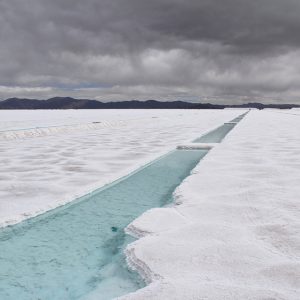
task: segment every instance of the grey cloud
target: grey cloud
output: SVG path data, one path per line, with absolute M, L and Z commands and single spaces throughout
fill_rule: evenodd
M 128 99 L 132 98 L 193 99 L 208 97 L 221 101 L 229 95 L 237 100 L 251 97 L 273 97 L 279 101 L 298 101 L 299 91 L 300 59 L 299 54 L 300 40 L 298 33 L 300 29 L 300 2 L 296 0 L 153 0 L 149 1 L 137 0 L 0 0 L 0 57 L 1 61 L 0 78 L 0 97 L 36 95 L 45 98 L 49 96 L 70 94 L 79 97 L 86 96 L 98 99 Z M 94 86 L 89 89 L 81 87 L 86 85 Z

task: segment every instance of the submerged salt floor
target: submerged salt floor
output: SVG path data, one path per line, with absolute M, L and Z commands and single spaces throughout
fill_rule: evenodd
M 22 220 L 49 210 L 85 194 L 130 172 L 175 148 L 178 144 L 191 141 L 205 132 L 217 127 L 224 122 L 228 122 L 246 110 L 94 110 L 73 110 L 61 111 L 57 110 L 39 111 L 0 111 L 0 130 L 4 131 L 40 127 L 69 125 L 76 124 L 76 130 L 59 131 L 52 129 L 44 130 L 42 135 L 34 135 L 34 129 L 32 137 L 25 138 L 21 135 L 8 140 L 0 136 L 0 226 L 16 223 Z M 86 125 L 94 122 L 103 122 L 91 128 Z

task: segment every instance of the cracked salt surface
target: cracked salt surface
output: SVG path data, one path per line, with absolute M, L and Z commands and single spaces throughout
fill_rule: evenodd
M 9 140 L 0 136 L 0 227 L 16 223 L 30 216 L 34 216 L 59 206 L 115 180 L 129 173 L 175 148 L 180 143 L 188 142 L 214 127 L 239 115 L 241 111 L 233 110 L 207 110 L 203 111 L 187 110 L 86 110 L 68 110 L 64 111 L 51 110 L 47 111 L 0 111 L 0 130 L 12 130 L 31 127 L 60 126 L 60 131 L 52 130 L 44 131 L 42 135 L 37 135 L 26 136 L 22 133 Z M 64 124 L 89 124 L 96 121 L 111 124 L 107 127 L 95 127 L 88 129 L 80 127 L 75 130 L 62 131 Z

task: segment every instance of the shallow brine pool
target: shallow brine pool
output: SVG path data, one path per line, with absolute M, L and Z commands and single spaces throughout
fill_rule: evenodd
M 44 300 L 95 299 L 108 299 L 134 291 L 144 285 L 135 273 L 131 273 L 127 268 L 122 250 L 131 239 L 124 234 L 124 228 L 132 221 L 148 209 L 165 205 L 172 200 L 172 194 L 174 190 L 190 172 L 207 152 L 206 150 L 182 151 L 177 150 L 169 154 L 131 175 L 105 188 L 96 191 L 68 205 L 10 227 L 0 230 L 0 300 L 31 300 L 40 299 Z

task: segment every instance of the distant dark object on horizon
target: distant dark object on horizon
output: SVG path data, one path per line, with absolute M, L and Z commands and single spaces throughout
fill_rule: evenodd
M 81 99 L 76 99 L 69 97 L 54 97 L 46 100 L 11 98 L 6 100 L 0 101 L 0 110 L 7 110 L 26 109 L 30 110 L 41 109 L 213 109 L 236 108 L 254 108 L 261 109 L 268 108 L 289 109 L 295 107 L 300 107 L 300 105 L 290 104 L 273 104 L 251 103 L 236 105 L 222 105 L 207 103 L 193 103 L 181 101 L 165 102 L 153 100 L 143 101 L 131 100 L 133 101 L 107 102 L 100 102 L 95 100 Z

